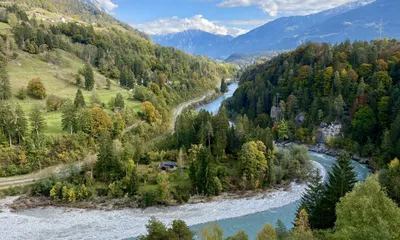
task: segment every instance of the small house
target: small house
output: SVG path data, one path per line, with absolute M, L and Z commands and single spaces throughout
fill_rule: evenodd
M 163 171 L 173 171 L 177 169 L 177 164 L 174 162 L 161 162 L 159 165 L 159 169 Z

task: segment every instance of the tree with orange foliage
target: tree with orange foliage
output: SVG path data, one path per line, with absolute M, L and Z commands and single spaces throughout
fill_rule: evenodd
M 30 81 L 27 88 L 28 92 L 28 96 L 29 95 L 34 98 L 40 99 L 44 99 L 46 96 L 46 90 L 40 78 L 35 78 Z

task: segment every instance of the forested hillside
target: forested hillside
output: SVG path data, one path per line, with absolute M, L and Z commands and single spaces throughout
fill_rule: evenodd
M 273 127 L 276 140 L 295 140 L 306 143 L 315 143 L 317 130 L 321 123 L 339 123 L 343 125 L 342 129 L 343 135 L 327 142 L 333 147 L 343 148 L 373 159 L 373 166 L 378 168 L 386 165 L 395 157 L 400 155 L 400 133 L 398 129 L 400 122 L 400 91 L 399 87 L 400 77 L 399 73 L 400 67 L 399 55 L 400 43 L 396 40 L 383 39 L 370 42 L 356 42 L 352 44 L 348 41 L 332 46 L 328 44 L 310 43 L 302 46 L 292 52 L 282 54 L 263 64 L 254 66 L 242 75 L 239 88 L 227 105 L 232 115 L 245 114 L 258 125 L 265 125 Z
M 236 67 L 228 64 L 216 63 L 205 57 L 193 56 L 172 48 L 166 48 L 153 44 L 146 35 L 77 0 L 17 1 L 0 2 L 0 130 L 0 176 L 9 176 L 32 172 L 54 164 L 76 162 L 92 157 L 98 150 L 99 139 L 106 136 L 111 147 L 113 141 L 119 142 L 122 148 L 127 145 L 144 148 L 144 142 L 166 132 L 171 124 L 172 109 L 182 102 L 215 89 L 218 82 L 224 76 L 228 77 L 235 73 Z

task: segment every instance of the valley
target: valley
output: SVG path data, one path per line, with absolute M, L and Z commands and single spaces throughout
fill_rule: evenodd
M 396 17 L 399 2 L 394 0 L 346 0 L 335 2 L 305 0 L 304 3 L 275 1 L 238 1 L 234 0 L 165 2 L 156 0 L 151 4 L 137 1 L 59 0 L 0 0 L 0 239 L 123 239 L 156 240 L 348 240 L 400 239 L 400 58 L 399 23 Z

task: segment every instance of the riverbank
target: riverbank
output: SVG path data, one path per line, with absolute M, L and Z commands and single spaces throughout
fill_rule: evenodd
M 298 142 L 292 142 L 288 141 L 290 142 L 275 142 L 275 146 L 278 147 L 289 147 L 292 145 L 299 145 L 307 147 L 309 151 L 334 157 L 336 157 L 342 152 L 346 150 L 341 149 L 334 149 L 329 147 L 324 143 L 310 144 L 306 144 Z M 369 166 L 371 159 L 369 158 L 363 158 L 356 154 L 350 153 L 352 159 L 362 164 L 365 164 Z
M 79 239 L 124 239 L 138 236 L 147 232 L 145 226 L 151 216 L 154 216 L 166 224 L 170 224 L 174 219 L 182 219 L 190 226 L 226 219 L 236 218 L 256 213 L 275 209 L 295 202 L 300 199 L 306 188 L 306 184 L 291 183 L 288 189 L 283 188 L 251 195 L 240 196 L 236 195 L 223 195 L 214 199 L 210 202 L 201 202 L 170 207 L 152 207 L 144 209 L 130 209 L 126 208 L 118 210 L 109 211 L 93 210 L 86 210 L 70 208 L 58 208 L 52 207 L 38 208 L 19 212 L 3 211 L 0 215 L 0 239 L 26 239 L 28 232 L 30 239 L 39 239 L 43 238 L 50 239 L 56 238 Z M 325 168 L 319 162 L 314 165 L 319 168 L 324 177 L 327 175 Z M 3 198 L 0 202 L 5 201 L 11 201 Z

